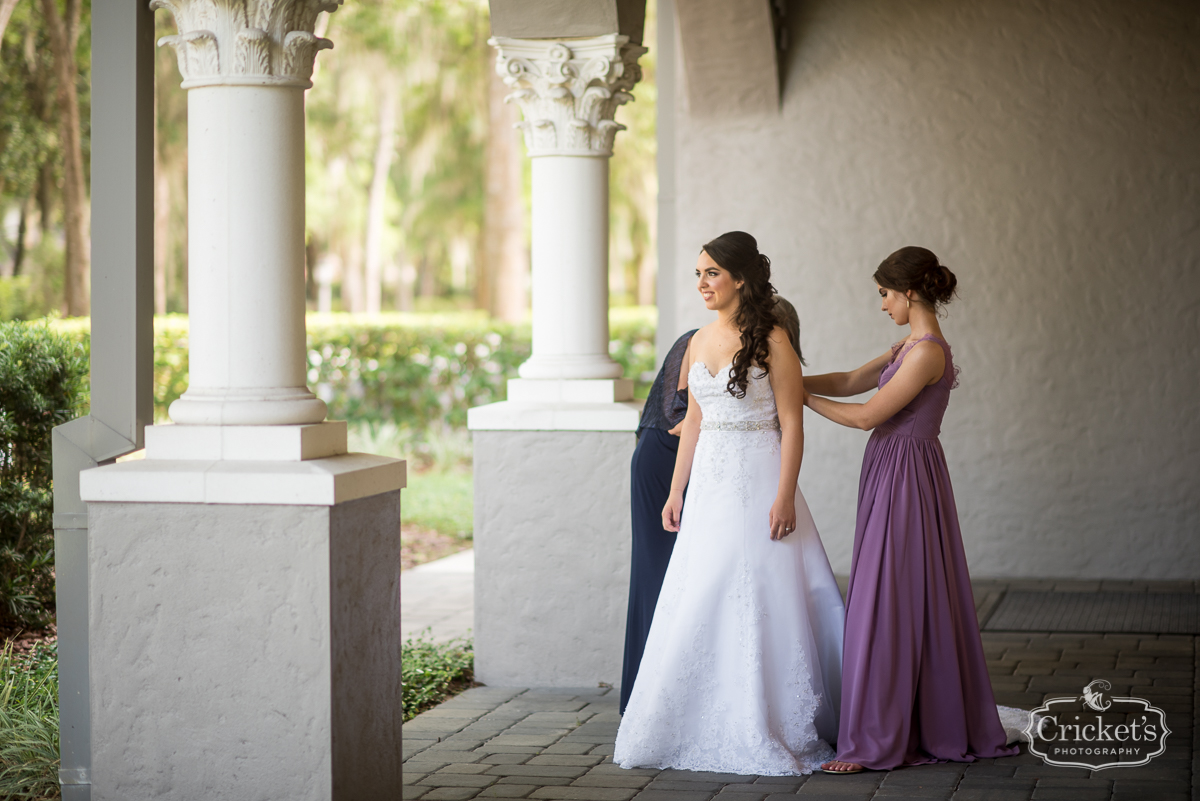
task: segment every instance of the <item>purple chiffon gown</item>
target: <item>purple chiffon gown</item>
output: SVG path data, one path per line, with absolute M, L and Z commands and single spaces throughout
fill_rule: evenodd
M 925 337 L 941 345 L 947 362 L 942 380 L 923 389 L 909 405 L 875 429 L 867 446 L 861 476 L 853 559 L 847 597 L 838 759 L 878 770 L 943 761 L 962 761 L 1015 755 L 1018 749 L 1006 745 L 985 662 L 951 482 L 938 434 L 956 377 L 949 345 L 933 336 Z M 894 350 L 892 361 L 880 374 L 880 388 L 892 378 L 912 345 Z

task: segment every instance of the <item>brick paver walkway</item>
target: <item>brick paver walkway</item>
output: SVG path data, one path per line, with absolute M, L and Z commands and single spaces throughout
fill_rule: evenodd
M 465 801 L 472 798 L 528 798 L 552 801 L 782 801 L 789 797 L 846 801 L 892 798 L 951 799 L 958 801 L 1002 801 L 1066 799 L 1073 801 L 1200 801 L 1200 751 L 1192 734 L 1200 713 L 1200 638 L 1188 635 L 1020 633 L 984 632 L 983 641 L 998 703 L 1032 709 L 1054 695 L 1077 695 L 1092 678 L 1109 679 L 1114 695 L 1133 694 L 1165 710 L 1170 731 L 1166 752 L 1146 766 L 1095 771 L 1049 766 L 1032 754 L 966 764 L 942 764 L 847 776 L 763 777 L 652 770 L 623 770 L 610 761 L 619 720 L 616 693 L 609 689 L 534 689 L 482 687 L 467 691 L 404 725 L 404 798 L 425 801 Z M 983 617 L 1007 587 L 1019 583 L 977 582 L 976 595 Z M 1020 588 L 1049 589 L 1055 582 L 1019 582 Z M 1059 589 L 1092 590 L 1090 583 L 1059 583 Z M 1153 585 L 1128 589 L 1159 589 Z

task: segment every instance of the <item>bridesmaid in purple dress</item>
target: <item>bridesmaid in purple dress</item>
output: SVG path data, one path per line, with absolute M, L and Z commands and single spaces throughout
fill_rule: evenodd
M 838 759 L 822 766 L 828 773 L 850 773 L 943 761 L 965 761 L 1015 755 L 999 719 L 985 661 L 950 478 L 938 435 L 956 377 L 950 347 L 941 334 L 937 311 L 953 297 L 957 278 L 927 249 L 908 246 L 890 255 L 874 274 L 884 311 L 911 334 L 889 351 L 854 371 L 805 377 L 806 405 L 825 418 L 846 426 L 873 431 L 864 456 L 846 614 Z M 865 403 L 837 402 L 821 396 L 847 397 L 878 388 L 878 392 Z

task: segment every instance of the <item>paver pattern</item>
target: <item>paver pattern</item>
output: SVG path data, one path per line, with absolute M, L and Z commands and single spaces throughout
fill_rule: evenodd
M 1101 677 L 1113 683 L 1112 694 L 1141 696 L 1165 711 L 1171 732 L 1165 753 L 1146 766 L 1095 771 L 1050 766 L 1025 750 L 1011 758 L 933 765 L 845 776 L 760 777 L 667 770 L 625 770 L 611 763 L 613 745 L 619 722 L 617 693 L 609 688 L 555 689 L 477 687 L 415 718 L 404 726 L 404 799 L 427 801 L 466 801 L 473 798 L 525 798 L 564 801 L 779 801 L 792 797 L 844 801 L 893 798 L 950 799 L 957 801 L 1014 801 L 1063 799 L 1073 801 L 1177 801 L 1200 799 L 1200 751 L 1194 737 L 1195 720 L 1200 719 L 1200 637 L 1186 635 L 1006 632 L 983 632 L 984 647 L 998 703 L 1032 709 L 1054 696 L 1077 695 L 1090 680 Z M 1019 583 L 976 582 L 976 595 L 982 618 L 1006 588 Z M 1021 588 L 1091 591 L 1090 582 L 1019 582 Z

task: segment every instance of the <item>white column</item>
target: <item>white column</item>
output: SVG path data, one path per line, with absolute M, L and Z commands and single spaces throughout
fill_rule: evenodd
M 491 39 L 499 51 L 497 68 L 523 112 L 522 127 L 532 165 L 532 356 L 508 384 L 508 401 L 472 408 L 467 419 L 474 441 L 476 580 L 475 632 L 476 675 L 491 685 L 578 686 L 619 683 L 629 559 L 629 465 L 642 403 L 632 401 L 632 383 L 608 354 L 608 161 L 619 126 L 612 117 L 641 75 L 636 61 L 645 50 L 622 35 L 611 34 L 584 39 L 548 40 Z
M 304 387 L 303 229 L 304 225 L 303 95 L 317 50 L 331 46 L 311 33 L 318 12 L 338 8 L 325 0 L 153 0 L 174 14 L 181 33 L 162 40 L 176 49 L 189 93 L 191 293 L 191 388 L 170 410 L 177 424 L 145 428 L 145 458 L 84 470 L 79 474 L 79 495 L 88 505 L 87 569 L 90 695 L 86 698 L 91 771 L 63 763 L 74 781 L 89 781 L 92 801 L 139 799 L 280 798 L 340 801 L 401 797 L 401 648 L 399 628 L 400 492 L 407 480 L 403 461 L 347 451 L 345 423 L 323 421 L 326 407 Z
M 514 91 L 509 97 L 521 106 L 527 151 L 532 160 L 532 283 L 533 337 L 531 358 L 518 369 L 522 380 L 620 379 L 622 369 L 608 355 L 608 165 L 616 132 L 624 127 L 613 121 L 617 107 L 633 98 L 629 92 L 642 75 L 636 61 L 646 49 L 629 43 L 627 36 L 611 34 L 567 41 L 494 38 L 490 41 L 498 50 L 497 71 Z M 510 383 L 510 400 L 570 400 L 572 389 L 560 387 L 548 393 L 516 382 Z M 595 386 L 611 402 L 631 398 L 627 381 L 615 387 L 610 380 L 607 390 Z M 575 388 L 577 399 L 595 400 L 585 388 Z
M 312 34 L 318 12 L 336 10 L 341 0 L 247 0 L 242 4 L 207 0 L 152 0 L 151 7 L 171 10 L 180 32 L 159 41 L 176 49 L 184 88 L 189 90 L 189 331 L 190 386 L 168 411 L 175 423 L 197 425 L 272 425 L 320 423 L 327 407 L 307 389 L 305 378 L 304 275 L 305 178 L 303 102 L 317 52 L 333 44 Z

